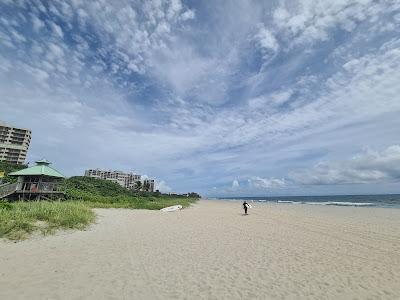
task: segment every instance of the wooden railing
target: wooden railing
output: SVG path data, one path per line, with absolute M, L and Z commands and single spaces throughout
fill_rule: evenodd
M 17 183 L 9 183 L 1 185 L 0 186 L 0 199 L 10 195 L 14 193 L 16 191 L 17 187 Z
M 18 188 L 18 193 L 44 193 L 61 192 L 65 192 L 65 187 L 62 183 L 56 182 L 30 182 L 28 183 L 23 183 L 21 187 Z

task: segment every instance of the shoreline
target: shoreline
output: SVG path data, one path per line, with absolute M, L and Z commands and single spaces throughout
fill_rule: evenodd
M 355 195 L 358 197 L 363 197 L 361 201 L 352 201 L 349 199 L 345 199 L 348 201 L 343 201 L 343 197 L 354 197 L 351 195 L 329 196 L 292 196 L 270 197 L 247 197 L 239 198 L 241 197 L 223 198 L 210 198 L 204 200 L 217 201 L 240 202 L 246 201 L 250 203 L 271 204 L 282 204 L 305 205 L 339 206 L 346 207 L 368 207 L 379 208 L 400 209 L 400 195 L 395 194 L 391 195 Z M 390 203 L 383 201 L 376 201 L 376 199 L 367 199 L 369 198 L 378 196 L 387 197 L 396 197 L 394 200 L 390 199 Z
M 70 299 L 124 299 L 133 297 L 143 299 L 183 299 L 187 297 L 205 299 L 252 299 L 303 298 L 311 299 L 366 298 L 394 299 L 400 297 L 400 292 L 396 278 L 400 278 L 400 210 L 373 207 L 369 208 L 280 204 L 269 205 L 254 203 L 247 216 L 243 216 L 240 202 L 202 199 L 190 207 L 177 212 L 165 213 L 158 211 L 119 209 L 95 209 L 98 221 L 86 231 L 71 231 L 16 243 L 0 243 L 0 299 L 40 299 L 47 298 Z

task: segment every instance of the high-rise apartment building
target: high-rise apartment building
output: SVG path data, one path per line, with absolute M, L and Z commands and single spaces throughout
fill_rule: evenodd
M 108 171 L 96 169 L 90 169 L 85 171 L 85 176 L 90 177 L 107 180 L 117 183 L 122 186 L 128 189 L 136 189 L 136 182 L 141 182 L 141 175 L 130 173 L 125 173 L 121 171 Z M 148 179 L 149 183 L 145 185 L 147 179 L 143 181 L 142 187 L 147 186 L 149 191 L 154 192 L 154 180 L 149 180 Z
M 0 161 L 3 161 L 16 164 L 24 164 L 29 146 L 31 138 L 31 130 L 27 129 L 18 128 L 6 125 L 6 124 L 0 121 Z

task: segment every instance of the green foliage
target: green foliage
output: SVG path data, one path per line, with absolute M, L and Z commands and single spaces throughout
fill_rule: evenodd
M 148 192 L 150 189 L 150 183 L 148 182 L 144 182 L 143 186 L 143 190 Z
M 39 231 L 45 234 L 51 233 L 60 228 L 65 229 L 83 229 L 95 220 L 95 214 L 87 205 L 77 202 L 53 202 L 42 201 L 38 202 L 24 202 L 6 203 L 6 206 L 0 206 L 0 237 L 4 237 L 13 240 L 19 240 L 27 238 L 33 231 Z
M 136 191 L 140 191 L 142 188 L 142 182 L 141 181 L 137 181 L 135 184 L 135 189 Z
M 99 201 L 91 202 L 85 202 L 89 207 L 96 208 L 120 208 L 139 209 L 158 210 L 166 207 L 180 204 L 185 208 L 189 206 L 196 201 L 193 200 L 180 198 L 161 198 L 151 197 L 147 198 L 139 197 L 131 197 L 129 198 L 118 198 L 113 201 L 109 201 L 102 199 Z
M 12 209 L 12 205 L 9 203 L 4 201 L 0 201 L 0 209 L 8 210 Z
M 179 204 L 186 208 L 198 198 L 183 196 L 164 195 L 157 192 L 153 193 L 147 192 L 133 192 L 126 189 L 115 183 L 109 181 L 86 177 L 72 177 L 64 181 L 67 201 L 59 202 L 49 202 L 45 201 L 33 202 L 14 202 L 8 203 L 0 200 L 0 238 L 5 237 L 9 239 L 16 240 L 23 239 L 29 236 L 33 231 L 39 231 L 45 234 L 51 233 L 60 228 L 64 228 L 83 229 L 95 220 L 95 215 L 91 208 L 122 208 L 158 210 L 165 207 Z
M 104 207 L 124 208 L 147 209 L 157 210 L 168 206 L 180 204 L 184 207 L 187 207 L 198 199 L 194 197 L 188 198 L 189 197 L 163 195 L 158 192 L 153 193 L 144 191 L 136 192 L 130 191 L 113 182 L 89 177 L 80 177 L 76 176 L 65 180 L 66 190 L 66 196 L 68 200 L 85 202 L 90 207 Z
M 67 191 L 81 191 L 89 193 L 96 195 L 107 196 L 111 196 L 130 195 L 133 193 L 116 183 L 107 180 L 103 180 L 89 177 L 79 176 L 75 176 L 69 178 L 64 181 L 66 186 Z
M 7 162 L 0 162 L 0 171 L 4 171 L 5 172 L 5 176 L 4 178 L 0 178 L 3 182 L 16 182 L 17 178 L 12 176 L 8 176 L 8 174 L 22 169 L 27 168 L 27 165 L 22 165 L 9 163 Z
M 188 197 L 193 198 L 201 198 L 201 196 L 197 193 L 193 192 L 189 192 L 191 193 L 188 193 Z

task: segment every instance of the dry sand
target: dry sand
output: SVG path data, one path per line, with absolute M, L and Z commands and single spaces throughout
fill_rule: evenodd
M 249 216 L 242 216 L 241 203 L 204 200 L 188 209 L 172 213 L 154 211 L 111 209 L 98 209 L 98 223 L 86 231 L 66 232 L 51 236 L 16 243 L 1 241 L 0 246 L 0 299 L 301 299 L 400 299 L 400 210 L 390 209 L 278 204 L 255 204 Z

